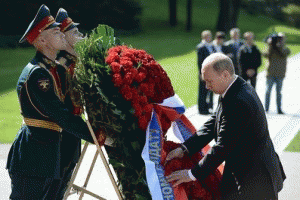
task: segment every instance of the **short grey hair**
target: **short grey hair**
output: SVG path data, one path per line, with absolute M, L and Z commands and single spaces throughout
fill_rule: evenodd
M 231 36 L 235 33 L 241 34 L 240 33 L 240 29 L 238 28 L 232 28 L 230 31 L 230 36 Z
M 207 65 L 208 64 L 212 64 L 213 70 L 219 73 L 220 73 L 226 70 L 227 72 L 228 70 L 229 74 L 233 76 L 235 73 L 235 71 L 233 63 L 231 59 L 226 55 L 222 53 L 213 53 L 205 59 L 202 65 L 203 66 Z
M 201 33 L 201 37 L 202 39 L 208 36 L 208 35 L 212 35 L 211 31 L 209 30 L 205 30 Z

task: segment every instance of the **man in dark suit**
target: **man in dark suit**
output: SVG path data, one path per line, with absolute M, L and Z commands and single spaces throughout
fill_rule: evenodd
M 237 58 L 238 52 L 240 48 L 243 44 L 243 43 L 240 39 L 240 31 L 238 28 L 234 28 L 230 30 L 230 38 L 232 39 L 224 43 L 228 48 L 229 53 L 228 55 L 232 60 L 234 65 L 235 71 L 236 74 L 241 76 L 241 70 L 239 64 L 238 66 L 238 62 Z
M 202 42 L 198 44 L 196 48 L 197 50 L 198 65 L 199 71 L 199 86 L 198 103 L 198 107 L 199 113 L 205 115 L 210 114 L 209 109 L 209 108 L 213 108 L 213 93 L 207 90 L 205 86 L 205 82 L 201 79 L 201 67 L 203 62 L 206 57 L 215 52 L 215 50 L 212 44 L 211 45 L 212 36 L 211 31 L 207 30 L 206 30 L 201 33 Z
M 234 74 L 234 69 L 232 61 L 227 55 L 216 53 L 209 56 L 203 63 L 202 74 L 203 79 L 206 83 L 207 88 L 220 95 L 219 105 L 216 112 L 200 129 L 196 134 L 183 143 L 181 147 L 174 150 L 169 153 L 166 159 L 168 161 L 177 157 L 182 157 L 184 153 L 193 154 L 199 151 L 214 138 L 216 143 L 199 163 L 196 167 L 190 170 L 185 170 L 177 171 L 167 177 L 168 181 L 173 183 L 173 185 L 177 185 L 183 182 L 188 182 L 196 179 L 202 181 L 221 164 L 225 161 L 225 165 L 222 180 L 220 185 L 220 189 L 222 193 L 222 199 L 234 200 L 238 199 L 242 200 L 265 199 L 278 199 L 278 193 L 283 187 L 283 182 L 286 178 L 279 158 L 275 151 L 269 134 L 266 116 L 261 102 L 255 90 L 241 78 Z
M 257 71 L 261 64 L 261 54 L 259 50 L 255 44 L 254 43 L 254 34 L 251 32 L 247 32 L 245 33 L 244 34 L 245 44 L 240 47 L 238 54 L 238 64 L 239 64 L 242 71 L 242 78 L 247 81 L 250 80 L 251 85 L 255 88 L 256 87 L 256 83 Z
M 55 61 L 58 51 L 64 48 L 65 44 L 64 36 L 60 30 L 59 25 L 50 14 L 49 7 L 42 5 L 34 19 L 30 24 L 20 42 L 27 42 L 35 47 L 37 51 L 34 59 L 29 62 L 20 75 L 17 85 L 17 91 L 22 115 L 24 122 L 17 135 L 11 147 L 7 161 L 7 166 L 8 172 L 11 179 L 12 191 L 9 199 L 27 200 L 36 199 L 62 199 L 67 184 L 63 184 L 64 173 L 70 162 L 66 162 L 65 157 L 69 142 L 62 142 L 63 135 L 70 134 L 93 143 L 93 139 L 86 124 L 80 116 L 75 116 L 64 103 L 66 92 L 65 81 L 65 69 Z M 79 158 L 81 151 L 80 144 L 73 151 L 67 161 L 72 161 L 71 163 L 75 165 Z
M 225 35 L 225 33 L 221 31 L 217 31 L 219 32 L 216 32 L 215 38 L 213 42 L 214 48 L 215 48 L 215 52 L 222 53 L 226 54 L 225 55 L 229 53 L 228 50 L 227 46 L 224 45 Z

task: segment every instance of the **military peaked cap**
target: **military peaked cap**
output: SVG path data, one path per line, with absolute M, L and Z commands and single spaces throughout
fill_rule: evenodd
M 49 8 L 45 5 L 43 4 L 39 9 L 35 17 L 31 23 L 29 25 L 25 33 L 22 37 L 19 42 L 22 43 L 25 41 L 28 41 L 31 45 L 35 40 L 44 30 L 56 27 L 60 25 L 61 24 L 57 23 L 53 17 L 54 16 L 51 16 Z
M 72 19 L 68 16 L 68 14 L 66 10 L 62 8 L 60 8 L 57 14 L 55 20 L 57 21 L 55 22 L 61 23 L 60 26 L 61 31 L 64 32 L 68 31 L 78 26 L 80 24 L 78 23 L 74 23 Z

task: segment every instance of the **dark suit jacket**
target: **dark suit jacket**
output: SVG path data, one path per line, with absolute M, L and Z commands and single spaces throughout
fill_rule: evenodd
M 220 53 L 224 53 L 226 56 L 229 52 L 229 50 L 227 46 L 223 45 L 221 45 L 221 50 L 222 52 Z M 217 47 L 214 45 L 216 51 L 217 53 Z
M 221 164 L 225 161 L 225 166 L 221 186 L 221 191 L 225 194 L 232 192 L 238 185 L 242 188 L 246 187 L 249 182 L 254 179 L 262 179 L 256 175 L 260 173 L 254 173 L 262 170 L 266 176 L 269 177 L 275 195 L 282 189 L 285 176 L 280 160 L 274 149 L 273 144 L 269 135 L 267 121 L 264 109 L 259 98 L 254 89 L 241 78 L 238 78 L 232 85 L 227 92 L 223 100 L 219 103 L 217 111 L 202 127 L 194 136 L 187 140 L 184 144 L 191 155 L 200 150 L 213 139 L 217 142 L 193 170 L 192 173 L 198 180 L 203 180 Z M 249 193 L 254 193 L 258 191 L 249 191 Z M 254 176 L 249 176 L 250 173 Z
M 199 72 L 201 75 L 201 72 L 202 64 L 206 57 L 207 57 L 211 54 L 210 53 L 205 44 L 203 43 L 201 43 L 197 45 L 196 50 L 197 48 L 197 52 L 198 64 Z
M 261 54 L 257 47 L 254 44 L 251 48 L 251 52 L 250 53 L 246 45 L 244 43 L 239 50 L 238 57 L 238 62 L 241 68 L 242 72 L 242 74 L 245 74 L 248 69 L 254 69 L 257 73 L 257 70 L 261 64 Z
M 239 40 L 237 49 L 234 45 L 234 41 L 232 40 L 228 40 L 230 41 L 224 42 L 225 46 L 227 46 L 229 53 L 230 53 L 234 56 L 230 58 L 232 59 L 235 69 L 235 73 L 238 75 L 241 75 L 241 70 L 238 65 L 238 62 L 237 57 L 239 48 L 243 45 L 243 42 L 240 40 Z

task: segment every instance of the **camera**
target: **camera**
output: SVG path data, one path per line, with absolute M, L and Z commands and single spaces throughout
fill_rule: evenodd
M 277 47 L 279 42 L 281 42 L 281 41 L 283 37 L 281 34 L 274 34 L 270 36 L 269 36 L 267 40 L 267 41 L 271 46 L 275 48 Z

